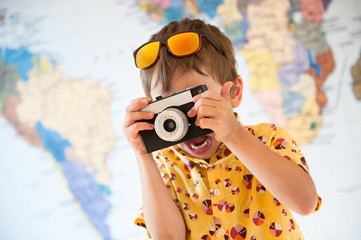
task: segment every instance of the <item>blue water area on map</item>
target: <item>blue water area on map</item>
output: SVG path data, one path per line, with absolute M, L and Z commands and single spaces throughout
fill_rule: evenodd
M 178 7 L 171 7 L 166 9 L 165 8 L 165 12 L 167 17 L 166 21 L 168 22 L 175 21 L 180 21 L 182 18 L 182 9 Z
M 66 148 L 71 146 L 71 144 L 66 140 L 61 137 L 60 134 L 55 131 L 50 130 L 45 128 L 41 122 L 37 122 L 35 126 L 35 128 L 41 138 L 42 142 L 45 147 L 53 156 L 56 160 L 58 162 L 65 161 L 65 150 Z
M 28 73 L 34 66 L 32 62 L 32 59 L 33 55 L 28 51 L 26 47 L 21 47 L 17 49 L 12 49 L 5 47 L 7 48 L 3 48 L 0 50 L 1 60 L 6 63 L 15 65 L 20 76 L 23 81 L 28 81 Z
M 310 66 L 310 67 L 315 69 L 316 73 L 316 76 L 319 77 L 321 76 L 321 68 L 320 66 L 315 60 L 313 52 L 309 49 L 308 50 L 307 49 L 309 58 Z
M 100 192 L 104 195 L 110 195 L 111 193 L 111 192 L 110 188 L 102 184 L 98 184 L 98 188 Z
M 206 13 L 209 17 L 214 18 L 217 14 L 217 7 L 224 2 L 222 1 L 224 0 L 198 0 L 197 3 L 197 5 L 201 12 Z
M 78 165 L 73 163 L 69 161 L 61 162 L 61 168 L 64 175 L 67 180 L 69 187 L 77 200 L 80 204 L 83 211 L 86 215 L 91 224 L 94 226 L 104 239 L 111 239 L 110 231 L 109 227 L 106 223 L 106 220 L 111 207 L 110 203 L 104 198 L 102 194 L 99 190 L 97 183 L 95 181 L 94 176 L 86 172 L 84 166 Z
M 186 13 L 189 9 L 184 6 L 184 1 L 180 0 L 172 0 L 169 7 L 168 7 L 164 9 L 166 16 L 166 22 L 177 21 L 183 20 L 182 19 L 184 14 L 187 15 L 190 15 Z M 209 17 L 214 18 L 217 14 L 217 7 L 224 2 L 222 1 L 224 0 L 197 0 L 197 5 L 200 11 L 207 14 Z
M 64 139 L 58 132 L 45 128 L 41 122 L 37 122 L 35 127 L 41 139 L 44 146 L 53 156 L 59 164 L 70 189 L 75 198 L 80 204 L 83 211 L 90 222 L 101 235 L 105 239 L 111 239 L 109 226 L 105 222 L 111 207 L 110 203 L 102 196 L 106 193 L 110 194 L 110 190 L 100 184 L 95 181 L 95 175 L 88 173 L 83 165 L 77 164 L 70 161 L 66 158 L 65 152 L 67 148 L 72 146 L 71 145 L 68 140 Z

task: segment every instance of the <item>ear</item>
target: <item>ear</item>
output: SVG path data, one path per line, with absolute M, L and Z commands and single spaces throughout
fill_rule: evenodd
M 241 76 L 238 75 L 232 87 L 231 92 L 231 104 L 233 108 L 235 108 L 239 106 L 241 102 L 242 98 L 243 90 L 243 81 L 241 77 Z

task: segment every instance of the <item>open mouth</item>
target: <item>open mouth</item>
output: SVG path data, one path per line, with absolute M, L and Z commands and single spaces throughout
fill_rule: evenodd
M 189 142 L 189 146 L 194 150 L 197 150 L 203 148 L 208 145 L 209 141 L 207 137 L 206 136 L 203 142 L 199 144 L 200 143 Z
M 208 136 L 202 136 L 194 139 L 192 139 L 186 142 L 187 145 L 192 154 L 201 154 L 207 152 L 210 148 L 212 144 L 212 139 Z

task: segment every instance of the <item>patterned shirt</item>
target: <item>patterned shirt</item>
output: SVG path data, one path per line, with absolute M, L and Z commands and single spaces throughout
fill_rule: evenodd
M 237 159 L 225 145 L 221 144 L 215 155 L 208 161 L 194 158 L 175 146 L 170 147 L 153 153 L 154 158 L 165 184 L 182 214 L 187 227 L 187 240 L 212 240 L 219 239 L 226 240 L 230 239 L 239 240 L 248 239 L 252 240 L 261 239 L 303 239 L 302 234 L 290 210 L 276 199 L 243 164 L 241 159 Z M 284 129 L 271 124 L 260 124 L 255 126 L 246 126 L 247 129 L 271 150 L 297 164 L 307 172 L 309 172 L 307 164 L 295 142 Z M 134 223 L 146 228 L 141 207 Z M 321 201 L 320 196 L 315 211 L 319 208 Z

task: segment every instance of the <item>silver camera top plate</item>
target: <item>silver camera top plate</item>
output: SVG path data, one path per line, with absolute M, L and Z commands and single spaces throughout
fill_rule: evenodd
M 145 107 L 140 110 L 143 112 L 152 112 L 156 114 L 160 113 L 161 112 L 165 109 L 170 106 L 179 106 L 185 104 L 183 103 L 191 102 L 193 101 L 193 97 L 190 90 L 185 90 L 185 91 L 175 94 L 165 98 L 160 99 L 156 101 L 150 103 Z

